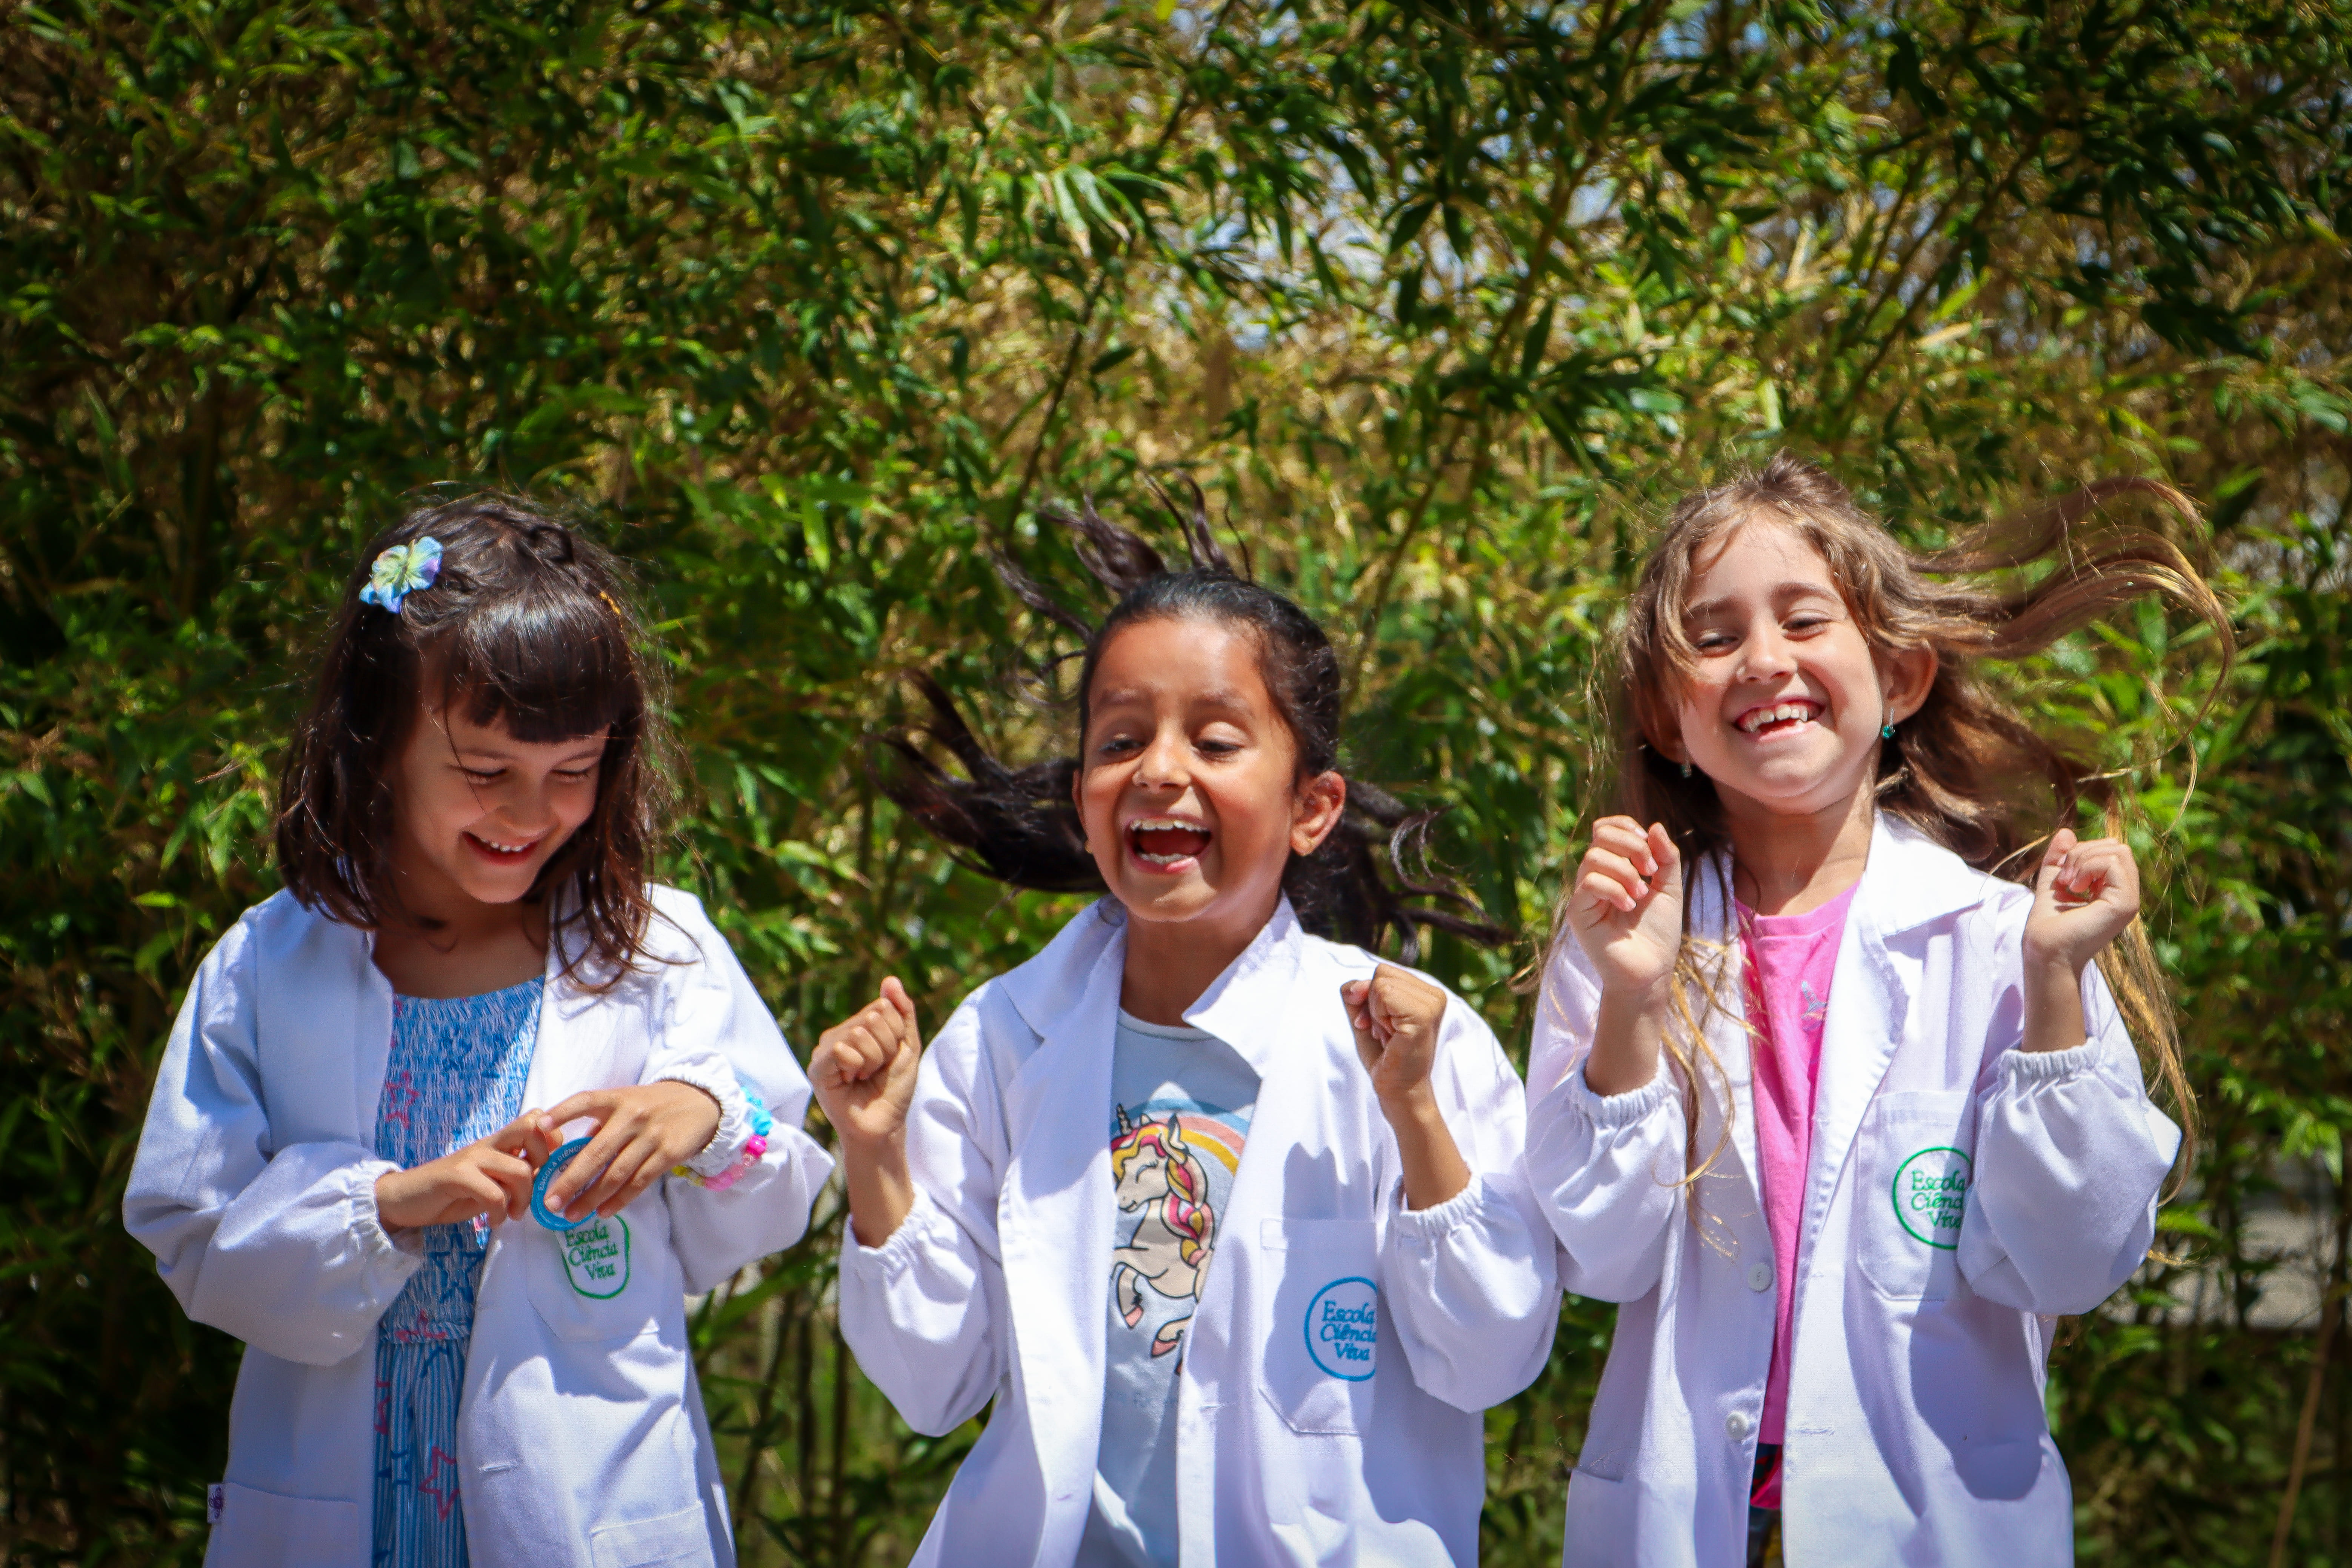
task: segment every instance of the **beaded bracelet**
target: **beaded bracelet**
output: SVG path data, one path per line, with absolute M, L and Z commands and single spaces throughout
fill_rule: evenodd
M 746 1100 L 752 1130 L 737 1162 L 718 1175 L 706 1176 L 683 1164 L 674 1167 L 671 1173 L 709 1191 L 724 1191 L 732 1186 L 750 1167 L 758 1163 L 767 1151 L 769 1134 L 772 1130 L 772 1121 L 759 1092 L 747 1083 L 740 1086 Z

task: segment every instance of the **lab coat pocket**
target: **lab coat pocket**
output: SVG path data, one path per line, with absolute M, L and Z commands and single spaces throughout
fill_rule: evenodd
M 646 1277 L 659 1273 L 643 1219 L 632 1226 L 633 1209 L 560 1233 L 526 1222 L 507 1228 L 506 1235 L 523 1248 L 527 1289 L 535 1310 L 550 1330 L 562 1340 L 592 1342 L 631 1338 L 657 1329 L 656 1281 Z
M 1969 1188 L 1973 1184 L 1974 1096 L 1963 1091 L 1911 1091 L 1883 1094 L 1872 1103 L 1858 1138 L 1859 1263 L 1864 1275 L 1881 1295 L 1896 1300 L 1943 1300 L 1950 1297 L 1959 1279 L 1956 1253 Z
M 1262 1274 L 1261 1390 L 1290 1428 L 1301 1434 L 1356 1434 L 1369 1426 L 1383 1335 L 1376 1225 L 1368 1221 L 1288 1219 L 1262 1220 L 1257 1262 Z
M 698 1506 L 649 1521 L 604 1526 L 590 1532 L 592 1568 L 708 1568 L 714 1561 L 703 1508 Z
M 364 1524 L 356 1503 L 347 1500 L 293 1498 L 224 1482 L 218 1521 L 212 1531 L 205 1560 L 212 1568 L 315 1568 L 340 1563 L 358 1563 L 365 1560 Z

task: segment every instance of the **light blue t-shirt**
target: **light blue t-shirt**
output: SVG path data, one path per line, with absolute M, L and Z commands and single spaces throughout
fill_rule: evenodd
M 1176 1477 L 1177 1380 L 1190 1322 L 1215 1247 L 1259 1089 L 1258 1075 L 1230 1046 L 1199 1028 L 1145 1024 L 1119 1012 L 1113 1067 L 1112 1171 L 1118 1204 L 1110 1280 L 1103 1416 L 1092 1509 L 1076 1559 L 1077 1568 L 1172 1568 L 1179 1559 Z

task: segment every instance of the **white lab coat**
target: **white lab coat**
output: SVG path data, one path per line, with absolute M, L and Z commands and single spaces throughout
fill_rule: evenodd
M 2030 891 L 1979 872 L 1895 818 L 1880 817 L 1836 960 L 1822 1048 L 1800 1256 L 1783 1463 L 1783 1542 L 1790 1563 L 2034 1567 L 2072 1563 L 2071 1488 L 2045 1421 L 2042 1389 L 2053 1315 L 2089 1312 L 2137 1270 L 2153 1239 L 2158 1194 L 2180 1141 L 2177 1128 L 2148 1103 L 2134 1048 L 2094 967 L 2084 983 L 2088 1043 L 2063 1053 L 2022 1052 L 2021 951 Z M 1747 1501 L 1774 1331 L 1773 1251 L 1761 1211 L 1738 952 L 1719 858 L 1694 876 L 1692 931 L 1709 939 L 1717 1010 L 1706 1033 L 1730 1079 L 1729 1144 L 1689 1202 L 1687 1151 L 1713 1151 L 1726 1125 L 1719 1086 L 1703 1094 L 1697 1135 L 1687 1138 L 1681 1086 L 1666 1071 L 1643 1089 L 1601 1099 L 1584 1081 L 1599 984 L 1575 941 L 1561 941 L 1548 971 L 1530 1065 L 1529 1175 L 1561 1244 L 1560 1276 L 1569 1291 L 1624 1305 L 1567 1498 L 1566 1564 L 1734 1568 L 1744 1562 Z
M 1371 955 L 1306 934 L 1286 901 L 1250 946 L 1188 1012 L 1185 1020 L 1229 1043 L 1261 1076 L 1261 1089 L 1179 1376 L 1180 1546 L 1186 1564 L 1434 1564 L 1475 1562 L 1485 1477 L 1481 1411 L 1524 1388 L 1545 1363 L 1558 1312 L 1553 1249 L 1518 1173 L 1525 1111 L 1516 1075 L 1475 1011 L 1450 996 L 1433 1083 L 1474 1180 L 1455 1199 L 1417 1213 L 1402 1207 L 1398 1152 L 1358 1056 L 1339 987 L 1376 969 Z M 1108 1157 L 1114 1026 L 1123 968 L 1124 913 L 1107 900 L 1072 921 L 1036 958 L 974 991 L 941 1029 L 924 1058 L 910 1121 L 909 1159 L 919 1194 L 908 1220 L 877 1249 L 844 1242 L 841 1324 L 862 1366 L 918 1432 L 943 1435 L 996 1401 L 913 1561 L 969 1568 L 1072 1563 L 1089 1512 L 1104 1396 L 1107 1303 L 1117 1214 Z M 1370 1375 L 1351 1382 L 1321 1370 L 1308 1344 L 1309 1310 L 1319 1290 L 1349 1279 L 1364 1299 L 1377 1289 L 1378 1337 Z
M 189 988 L 159 1073 L 125 1201 L 129 1230 L 158 1255 L 160 1272 L 194 1320 L 220 1328 L 247 1342 L 231 1413 L 230 1455 L 209 1568 L 362 1568 L 372 1560 L 375 1344 L 379 1320 L 421 1263 L 414 1237 L 396 1244 L 377 1215 L 373 1184 L 394 1166 L 375 1152 L 375 1128 L 394 1027 L 392 989 L 372 962 L 372 938 L 279 894 L 248 911 L 206 957 Z M 744 1263 L 794 1243 L 830 1168 L 829 1157 L 799 1129 L 810 1092 L 798 1065 L 736 959 L 693 898 L 656 888 L 651 948 L 663 959 L 601 996 L 563 979 L 552 951 L 523 1104 L 549 1109 L 577 1090 L 726 1073 L 760 1089 L 776 1122 L 765 1157 L 727 1191 L 712 1192 L 667 1176 L 620 1214 L 620 1237 L 610 1237 L 602 1262 L 567 1264 L 565 1240 L 528 1218 L 495 1228 L 480 1275 L 457 1445 L 469 1552 L 481 1564 L 729 1565 L 734 1560 L 723 1494 L 689 1358 L 682 1300 L 734 1274 Z M 613 1285 L 610 1239 L 621 1239 L 619 1284 Z

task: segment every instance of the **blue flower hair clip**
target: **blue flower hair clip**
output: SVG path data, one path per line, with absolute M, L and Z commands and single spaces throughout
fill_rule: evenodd
M 407 545 L 394 545 L 380 553 L 372 566 L 368 583 L 359 595 L 362 602 L 373 604 L 395 614 L 400 611 L 406 595 L 430 587 L 437 578 L 443 553 L 441 543 L 429 536 Z

